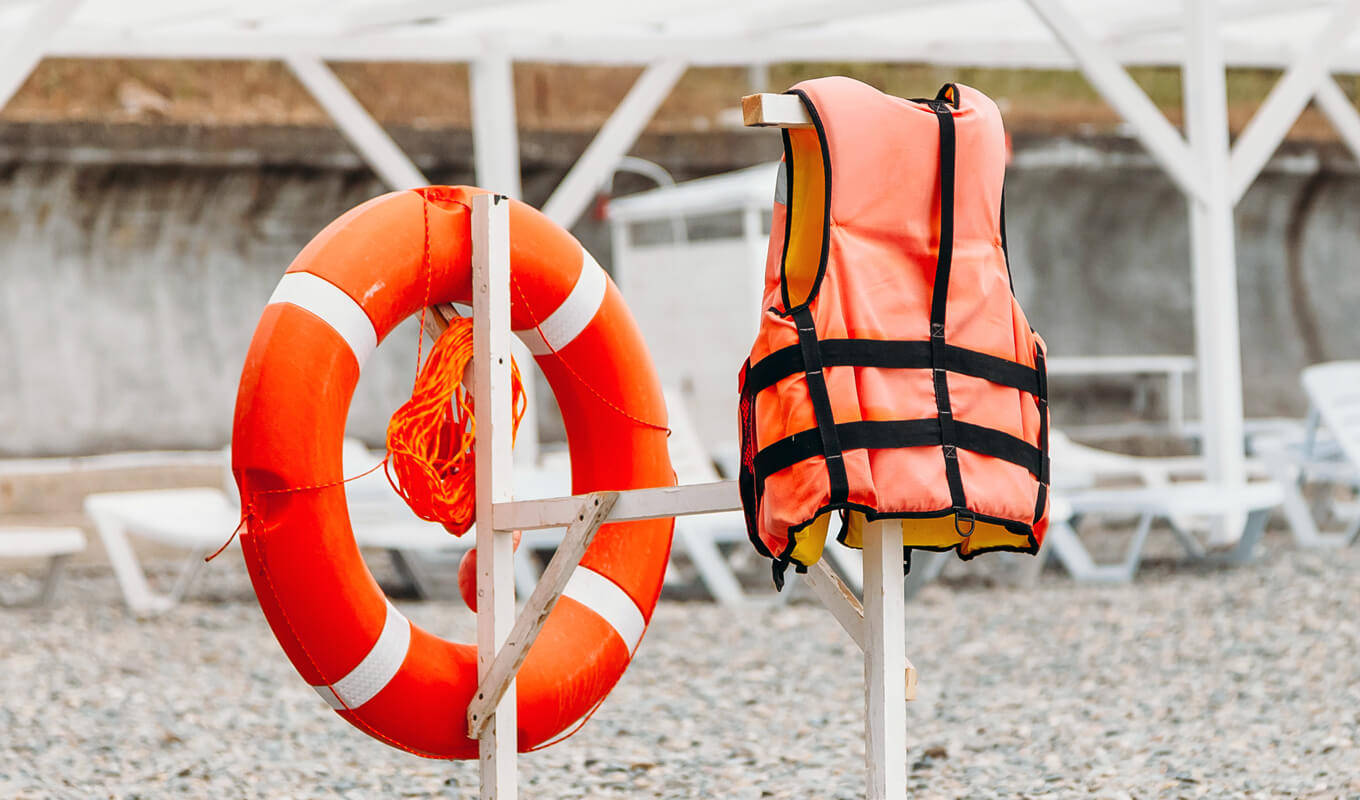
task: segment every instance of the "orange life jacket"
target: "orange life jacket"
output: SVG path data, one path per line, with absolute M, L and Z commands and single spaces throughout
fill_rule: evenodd
M 1006 252 L 1002 193 L 1006 154 L 1002 123 L 996 104 L 975 89 L 948 83 L 934 100 L 897 99 L 849 78 L 833 77 L 799 83 L 790 92 L 801 97 L 814 125 L 784 131 L 784 157 L 774 205 L 761 324 L 741 377 L 742 495 L 751 540 L 762 554 L 773 559 L 776 585 L 790 562 L 801 571 L 820 558 L 831 511 L 842 513 L 841 542 L 859 548 L 865 521 L 901 518 L 905 560 L 912 549 L 956 550 L 962 559 L 993 549 L 1037 553 L 1047 521 L 1048 419 L 1044 345 L 1014 298 Z

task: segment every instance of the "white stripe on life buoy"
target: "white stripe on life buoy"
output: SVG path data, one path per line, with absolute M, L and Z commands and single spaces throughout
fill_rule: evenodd
M 631 597 L 609 578 L 588 568 L 578 566 L 561 594 L 586 606 L 608 623 L 623 641 L 630 655 L 635 649 L 646 627 L 645 617 Z
M 515 332 L 534 356 L 542 356 L 561 350 L 577 337 L 593 320 L 603 301 L 607 286 L 607 275 L 590 254 L 582 248 L 583 261 L 580 274 L 574 287 L 558 308 L 535 327 Z
M 312 686 L 334 709 L 357 709 L 378 694 L 399 671 L 406 657 L 410 642 L 410 622 L 388 601 L 386 605 L 387 613 L 383 629 L 371 650 L 350 673 L 329 686 Z
M 285 273 L 270 298 L 268 304 L 287 303 L 306 310 L 319 318 L 334 330 L 349 346 L 360 369 L 377 346 L 377 336 L 374 326 L 363 308 L 342 290 L 323 278 L 307 272 Z

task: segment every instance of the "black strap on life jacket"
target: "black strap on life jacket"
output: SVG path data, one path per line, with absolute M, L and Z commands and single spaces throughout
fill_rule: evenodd
M 939 158 L 940 187 L 939 246 L 932 298 L 930 326 L 931 364 L 937 409 L 940 441 L 945 462 L 945 472 L 955 518 L 956 530 L 962 535 L 972 534 L 975 519 L 967 506 L 958 460 L 958 427 L 953 417 L 947 377 L 947 344 L 945 338 L 948 291 L 953 249 L 956 142 L 954 120 L 947 101 L 952 85 L 945 85 L 930 106 L 938 119 L 940 135 Z
M 933 367 L 931 342 L 926 340 L 820 339 L 819 343 L 822 367 L 862 367 L 908 369 L 929 369 Z M 1021 363 L 946 343 L 944 350 L 945 368 L 951 372 L 984 379 L 992 383 L 1009 387 L 1037 396 L 1040 390 L 1039 371 Z M 775 385 L 782 379 L 802 372 L 803 359 L 801 345 L 790 345 L 769 354 L 748 368 L 745 385 L 758 392 Z
M 1037 524 L 1046 510 L 1048 491 L 1050 480 L 1048 392 L 1045 353 L 1036 339 L 1035 346 L 1035 360 L 1039 382 L 1038 405 L 1040 414 L 1039 449 L 1041 456 L 1040 471 L 1038 475 L 1039 485 L 1032 524 Z

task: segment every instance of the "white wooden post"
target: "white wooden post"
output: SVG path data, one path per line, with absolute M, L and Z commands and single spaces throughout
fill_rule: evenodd
M 1218 23 L 1218 0 L 1186 0 L 1188 52 L 1183 75 L 1186 128 L 1201 187 L 1200 195 L 1188 197 L 1191 234 L 1195 330 L 1200 416 L 1203 426 L 1202 448 L 1209 480 L 1236 486 L 1245 480 L 1242 386 L 1233 208 L 1231 189 L 1224 58 Z M 1229 544 L 1241 536 L 1241 518 L 1216 520 L 1210 539 L 1215 544 Z
M 472 201 L 472 279 L 474 319 L 474 403 L 479 418 L 475 444 L 476 482 L 477 624 L 478 682 L 485 681 L 501 644 L 507 639 L 515 617 L 512 532 L 493 528 L 493 504 L 513 499 L 511 386 L 510 382 L 509 201 L 500 195 L 478 195 Z M 479 762 L 482 800 L 514 800 L 517 796 L 516 764 L 517 742 L 517 712 L 515 687 L 512 681 L 479 739 Z
M 905 641 L 904 574 L 901 528 L 900 522 L 888 520 L 871 523 L 866 526 L 863 544 L 865 636 L 864 644 L 867 793 L 868 800 L 906 800 L 906 683 L 903 679 L 902 666 L 906 660 Z

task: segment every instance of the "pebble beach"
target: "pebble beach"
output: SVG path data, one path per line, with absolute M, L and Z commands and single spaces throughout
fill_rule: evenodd
M 1149 564 L 1131 586 L 1077 586 L 1051 565 L 1033 588 L 1015 588 L 971 577 L 967 568 L 925 588 L 907 607 L 907 649 L 919 672 L 919 698 L 908 706 L 907 759 L 911 796 L 919 798 L 1360 798 L 1360 549 L 1307 553 L 1272 533 L 1265 559 L 1243 568 L 1207 569 L 1170 559 Z M 478 789 L 475 763 L 420 760 L 368 738 L 334 715 L 290 667 L 253 599 L 238 553 L 214 562 L 192 599 L 164 615 L 139 621 L 125 610 L 108 569 L 83 567 L 70 573 L 50 609 L 0 609 L 0 798 L 474 798 Z M 804 589 L 782 606 L 763 602 L 735 610 L 688 598 L 664 597 L 630 669 L 590 723 L 573 738 L 520 760 L 521 798 L 608 798 L 863 798 L 863 664 L 855 645 Z M 397 603 L 417 624 L 451 638 L 472 639 L 473 616 L 459 601 Z M 34 586 L 36 572 L 0 571 L 0 596 L 11 597 Z

